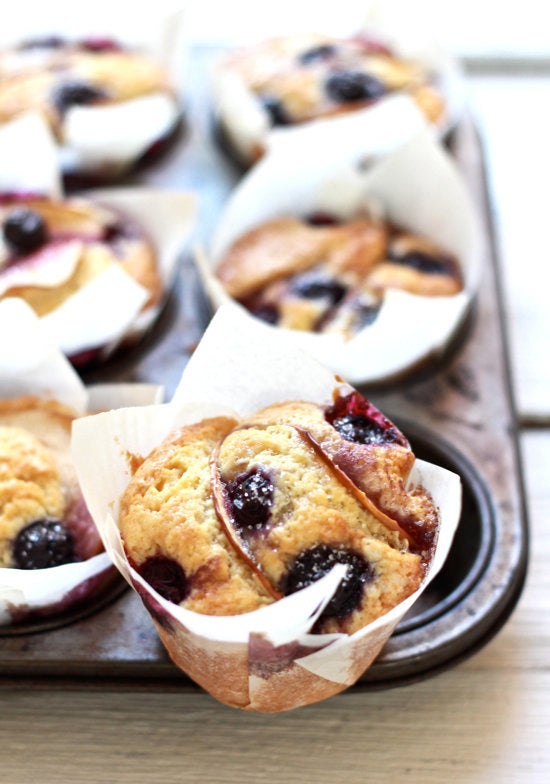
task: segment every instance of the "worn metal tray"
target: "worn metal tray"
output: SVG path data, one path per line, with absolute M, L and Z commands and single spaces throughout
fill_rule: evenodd
M 407 433 L 418 456 L 447 466 L 461 475 L 464 488 L 463 514 L 453 546 L 443 570 L 399 626 L 381 654 L 353 689 L 385 688 L 429 676 L 467 657 L 490 639 L 507 619 L 522 589 L 527 563 L 528 535 L 499 276 L 483 166 L 484 154 L 473 123 L 466 117 L 447 141 L 467 182 L 482 221 L 485 240 L 482 278 L 478 297 L 461 335 L 443 358 L 421 368 L 394 386 L 363 387 L 362 391 Z M 15 675 L 21 684 L 51 682 L 51 678 L 104 688 L 110 683 L 157 688 L 196 689 L 193 683 L 171 663 L 138 596 L 119 582 L 92 607 L 27 626 L 0 630 L 0 683 Z M 195 190 L 199 198 L 197 242 L 206 242 L 227 196 L 241 173 L 216 142 L 205 88 L 205 75 L 213 52 L 203 48 L 194 54 L 194 76 L 188 103 L 186 129 L 155 167 L 143 169 L 133 182 Z M 164 383 L 170 395 L 210 316 L 190 259 L 185 258 L 174 290 L 153 333 L 134 348 L 85 374 L 85 381 L 130 380 Z

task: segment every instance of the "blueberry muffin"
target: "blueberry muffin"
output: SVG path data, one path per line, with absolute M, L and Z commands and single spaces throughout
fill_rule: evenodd
M 415 60 L 404 58 L 382 41 L 362 33 L 345 39 L 311 34 L 271 39 L 254 46 L 236 51 L 226 58 L 222 65 L 224 74 L 234 76 L 254 98 L 269 127 L 292 125 L 350 112 L 370 106 L 391 94 L 404 93 L 409 94 L 429 122 L 440 127 L 445 120 L 447 112 L 445 101 L 435 75 L 424 65 Z M 252 158 L 258 158 L 263 151 L 260 147 L 249 152 Z M 231 125 L 231 116 L 221 117 L 223 123 Z
M 180 429 L 152 452 L 135 472 L 120 502 L 119 528 L 129 561 L 147 582 L 165 598 L 189 610 L 208 615 L 234 615 L 258 609 L 313 583 L 338 563 L 348 566 L 346 575 L 315 627 L 316 632 L 342 632 L 351 634 L 390 610 L 419 588 L 436 544 L 438 512 L 424 488 L 406 486 L 415 457 L 404 435 L 363 397 L 351 389 L 339 392 L 331 407 L 296 401 L 268 407 L 242 423 L 229 417 L 214 417 Z
M 118 265 L 150 294 L 144 308 L 156 305 L 162 296 L 162 285 L 153 246 L 141 227 L 127 217 L 95 202 L 82 198 L 71 198 L 55 200 L 25 194 L 1 194 L 0 201 L 0 297 L 20 297 L 30 305 L 39 317 L 45 316 L 58 308 L 71 296 L 87 285 L 111 265 Z
M 165 68 L 151 57 L 110 38 L 87 38 L 73 41 L 57 36 L 50 36 L 26 41 L 0 52 L 0 123 L 7 122 L 24 113 L 37 111 L 44 119 L 61 145 L 66 141 L 67 121 L 72 110 L 79 107 L 94 107 L 115 106 L 147 96 L 163 95 L 174 108 L 174 123 L 177 116 L 177 100 Z M 161 140 L 151 138 L 151 144 Z M 167 127 L 166 136 L 173 129 Z
M 463 285 L 457 260 L 424 238 L 401 230 L 383 221 L 366 216 L 360 216 L 341 223 L 331 216 L 317 213 L 305 219 L 285 216 L 266 221 L 237 238 L 223 255 L 216 269 L 216 274 L 229 294 L 260 319 L 281 327 L 314 332 L 339 334 L 348 339 L 376 319 L 386 290 L 398 289 L 422 296 L 450 296 L 459 292 Z
M 0 566 L 22 569 L 42 569 L 88 559 L 102 551 L 101 541 L 81 494 L 70 455 L 71 424 L 75 417 L 74 412 L 58 403 L 30 397 L 0 401 Z

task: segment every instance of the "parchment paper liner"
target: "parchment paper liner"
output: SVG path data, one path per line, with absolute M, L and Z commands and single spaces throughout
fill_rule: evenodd
M 209 298 L 214 307 L 231 300 L 213 271 L 232 242 L 249 229 L 267 219 L 290 214 L 301 216 L 318 211 L 326 211 L 344 219 L 371 205 L 391 221 L 402 227 L 425 236 L 458 258 L 464 281 L 464 289 L 454 296 L 436 297 L 421 296 L 395 289 L 386 291 L 376 320 L 347 341 L 340 335 L 314 333 L 270 326 L 270 330 L 288 333 L 299 346 L 352 383 L 367 383 L 391 380 L 432 356 L 440 356 L 456 333 L 465 316 L 477 286 L 480 254 L 480 231 L 477 217 L 463 181 L 452 160 L 434 139 L 408 98 L 398 97 L 374 110 L 368 135 L 363 133 L 361 120 L 353 115 L 348 116 L 345 134 L 326 127 L 273 148 L 238 185 L 224 208 L 207 255 L 199 250 L 196 261 Z M 416 118 L 416 133 L 392 152 L 387 149 L 388 137 L 384 129 L 391 119 L 391 127 L 404 128 L 400 120 L 404 116 Z
M 312 635 L 308 632 L 340 581 L 341 565 L 310 587 L 255 612 L 230 617 L 212 617 L 191 612 L 164 600 L 130 567 L 123 551 L 117 525 L 119 500 L 131 476 L 128 456 L 145 456 L 175 428 L 216 414 L 232 412 L 244 416 L 266 405 L 291 398 L 329 403 L 337 383 L 333 374 L 294 346 L 285 335 L 251 324 L 252 318 L 229 304 L 216 314 L 189 362 L 172 401 L 168 405 L 120 410 L 78 420 L 73 429 L 73 454 L 84 496 L 115 565 L 140 594 L 171 657 L 189 676 L 222 702 L 248 710 L 278 711 L 317 701 L 351 686 L 372 661 L 402 616 L 437 572 L 448 553 L 460 512 L 460 481 L 456 474 L 417 460 L 414 477 L 427 486 L 440 510 L 441 522 L 437 551 L 422 588 L 391 612 L 353 635 Z
M 42 318 L 42 324 L 54 342 L 68 357 L 99 347 L 102 360 L 108 357 L 122 341 L 136 339 L 150 327 L 158 315 L 172 286 L 181 252 L 192 231 L 195 215 L 195 199 L 191 194 L 173 190 L 144 187 L 127 187 L 89 190 L 82 197 L 101 202 L 140 224 L 154 245 L 164 295 L 158 305 L 142 309 L 150 293 L 114 263 L 55 310 Z M 0 164 L 7 160 L 10 166 L 0 169 L 0 192 L 32 192 L 55 198 L 63 198 L 53 136 L 38 115 L 28 114 L 0 127 Z M 37 174 L 36 181 L 28 172 Z
M 15 340 L 3 340 L 0 349 L 0 399 L 9 399 L 29 395 L 56 400 L 81 413 L 125 405 L 145 405 L 159 400 L 161 394 L 159 386 L 143 384 L 106 384 L 86 389 L 69 363 L 48 338 L 33 311 L 22 300 L 11 298 L 0 302 L 0 334 L 17 336 Z M 31 614 L 50 614 L 56 610 L 65 611 L 76 602 L 84 601 L 103 588 L 111 570 L 111 562 L 107 553 L 103 552 L 83 562 L 73 563 L 47 569 L 31 570 L 0 568 L 0 625 L 4 626 L 12 623 L 12 615 L 19 622 Z
M 430 72 L 436 75 L 438 87 L 445 101 L 446 111 L 440 122 L 432 127 L 434 132 L 441 139 L 455 126 L 463 112 L 465 101 L 464 79 L 458 62 L 433 39 L 431 31 L 427 30 L 424 18 L 420 18 L 414 6 L 410 9 L 401 2 L 397 14 L 387 2 L 371 2 L 368 12 L 360 19 L 355 27 L 345 32 L 338 31 L 335 35 L 343 37 L 363 32 L 377 40 L 385 41 L 397 55 L 419 62 Z M 318 119 L 305 123 L 294 125 L 271 127 L 269 117 L 257 97 L 234 71 L 224 67 L 225 58 L 213 70 L 212 83 L 216 115 L 233 151 L 244 164 L 251 164 L 261 154 L 270 149 L 278 138 L 304 134 L 312 127 L 346 125 L 347 114 Z M 367 132 L 373 110 L 400 93 L 392 93 L 381 99 L 370 107 L 351 112 L 356 115 Z M 306 33 L 322 33 L 333 35 L 333 31 L 319 30 L 313 21 Z M 388 132 L 392 134 L 397 130 L 388 125 Z
M 19 0 L 17 13 L 4 15 L 0 37 L 0 47 L 5 48 L 33 38 L 59 34 L 72 40 L 91 37 L 111 37 L 152 57 L 164 66 L 174 90 L 173 96 L 162 93 L 154 93 L 111 106 L 72 106 L 66 112 L 64 122 L 66 141 L 56 151 L 62 169 L 71 172 L 98 174 L 109 177 L 119 176 L 144 154 L 157 141 L 169 134 L 180 119 L 187 51 L 183 3 L 172 3 L 170 8 L 159 9 L 155 7 L 133 5 L 131 11 L 126 4 L 80 4 L 77 14 L 58 2 L 57 14 L 50 4 L 39 5 L 31 0 Z

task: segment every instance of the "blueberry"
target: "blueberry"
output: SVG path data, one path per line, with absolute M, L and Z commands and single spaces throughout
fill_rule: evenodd
M 363 595 L 363 588 L 366 583 L 373 579 L 374 573 L 372 565 L 359 553 L 342 545 L 333 546 L 325 544 L 320 544 L 312 548 L 305 550 L 297 556 L 291 566 L 282 586 L 283 594 L 289 595 L 310 585 L 323 577 L 337 564 L 344 564 L 348 566 L 347 572 L 329 603 L 323 612 L 321 617 L 334 617 L 341 618 L 347 615 L 357 608 L 361 602 Z
M 43 218 L 40 213 L 26 207 L 17 207 L 10 212 L 6 218 L 3 225 L 3 233 L 5 241 L 12 250 L 17 253 L 29 253 L 37 249 L 45 243 L 48 237 L 47 227 Z
M 113 52 L 117 52 L 122 50 L 122 47 L 118 41 L 108 37 L 101 37 L 89 37 L 81 40 L 79 43 L 80 48 L 86 51 L 94 53 Z
M 82 81 L 73 81 L 69 82 L 63 82 L 54 89 L 52 100 L 58 111 L 62 114 L 71 106 L 76 105 L 87 105 L 96 103 L 107 97 L 105 91 L 86 82 Z
M 261 529 L 268 520 L 273 502 L 274 487 L 268 475 L 260 469 L 253 468 L 227 484 L 227 492 L 230 500 L 232 517 L 239 528 L 251 531 Z
M 21 529 L 13 543 L 13 559 L 15 568 L 32 570 L 57 566 L 75 561 L 73 537 L 64 525 L 58 520 L 51 518 L 45 518 L 34 522 Z
M 291 286 L 292 292 L 307 299 L 325 299 L 329 301 L 331 306 L 339 303 L 345 295 L 347 290 L 345 286 L 339 282 L 331 278 L 305 274 L 294 279 Z
M 53 35 L 51 36 L 39 37 L 26 40 L 21 43 L 18 48 L 23 51 L 25 50 L 45 48 L 52 49 L 62 48 L 66 42 L 62 37 Z
M 123 221 L 116 221 L 107 225 L 104 230 L 103 239 L 106 242 L 114 244 L 131 239 L 136 239 L 138 236 L 136 227 L 131 223 Z
M 390 253 L 390 257 L 394 262 L 408 266 L 418 271 L 429 274 L 450 274 L 453 272 L 451 259 L 443 257 L 437 257 L 421 251 L 410 251 L 410 252 L 400 255 Z
M 325 90 L 332 100 L 339 102 L 349 102 L 369 100 L 376 100 L 385 94 L 386 89 L 383 83 L 378 79 L 367 73 L 360 71 L 342 71 L 331 74 L 325 83 Z
M 364 444 L 376 444 L 393 443 L 399 440 L 399 434 L 391 427 L 385 429 L 365 416 L 348 414 L 340 418 L 333 420 L 332 425 L 346 440 L 353 442 Z
M 282 102 L 270 95 L 264 94 L 260 98 L 263 107 L 269 114 L 272 125 L 279 126 L 289 125 L 291 121 L 285 110 L 284 106 Z
M 309 49 L 301 53 L 298 58 L 300 63 L 304 65 L 326 60 L 335 55 L 337 51 L 337 47 L 329 44 L 324 44 Z
M 345 439 L 356 443 L 371 444 L 398 443 L 404 445 L 408 443 L 405 438 L 390 421 L 383 416 L 380 411 L 358 392 L 354 391 L 347 395 L 338 397 L 333 404 L 325 410 L 325 418 Z
M 306 216 L 305 220 L 309 225 L 316 226 L 330 226 L 339 224 L 339 219 L 331 213 L 320 210 L 312 213 Z
M 149 558 L 136 569 L 144 580 L 164 598 L 176 604 L 180 603 L 188 596 L 190 589 L 189 582 L 182 567 L 175 560 L 162 556 L 155 556 Z
M 250 308 L 251 313 L 256 317 L 269 324 L 276 325 L 279 320 L 279 315 L 277 306 L 265 303 Z

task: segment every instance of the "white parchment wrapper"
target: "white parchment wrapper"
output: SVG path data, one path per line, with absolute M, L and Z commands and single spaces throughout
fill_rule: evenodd
M 154 142 L 170 133 L 180 118 L 187 55 L 183 3 L 166 4 L 160 9 L 147 4 L 129 6 L 113 3 L 80 5 L 77 14 L 58 1 L 41 6 L 31 0 L 20 0 L 16 13 L 4 15 L 0 37 L 0 48 L 9 47 L 30 39 L 53 35 L 59 35 L 71 40 L 93 37 L 112 38 L 152 57 L 166 68 L 174 94 L 154 93 L 108 107 L 96 106 L 73 106 L 66 112 L 63 125 L 64 142 L 59 149 L 59 161 L 63 170 L 117 177 L 143 155 Z
M 4 123 L 0 128 L 0 191 L 19 190 L 24 192 L 50 195 L 53 198 L 59 198 L 63 193 L 54 137 L 40 115 L 27 113 L 8 123 Z
M 404 3 L 400 3 L 398 13 L 386 1 L 364 4 L 370 6 L 354 29 L 347 32 L 350 36 L 363 31 L 374 39 L 385 42 L 396 55 L 418 62 L 436 77 L 438 87 L 445 101 L 446 111 L 440 123 L 432 129 L 437 136 L 443 137 L 456 125 L 464 109 L 465 99 L 464 78 L 459 64 L 454 57 L 434 40 L 432 32 L 412 5 L 410 11 Z M 345 115 L 317 119 L 307 123 L 272 128 L 268 114 L 257 97 L 233 69 L 224 68 L 224 59 L 214 70 L 212 82 L 216 114 L 232 148 L 244 163 L 252 163 L 260 150 L 269 150 L 278 137 L 290 137 L 307 132 L 309 128 L 345 124 Z M 360 115 L 363 127 L 367 129 L 373 109 L 396 95 L 388 94 L 370 107 L 360 109 L 352 113 Z M 318 30 L 313 20 L 311 28 L 302 32 L 333 35 L 332 31 Z M 393 135 L 398 130 L 388 125 L 388 134 Z
M 373 205 L 385 218 L 403 228 L 426 237 L 458 259 L 464 282 L 463 290 L 452 296 L 426 297 L 395 289 L 386 290 L 377 319 L 348 340 L 339 335 L 292 330 L 271 326 L 271 330 L 288 333 L 301 348 L 354 384 L 392 380 L 430 357 L 436 357 L 444 351 L 464 319 L 478 283 L 481 241 L 479 222 L 464 183 L 452 159 L 434 139 L 408 98 L 397 97 L 372 111 L 377 120 L 371 124 L 368 135 L 362 133 L 362 119 L 354 114 L 346 117 L 346 127 L 320 128 L 274 147 L 238 185 L 223 210 L 208 253 L 197 252 L 196 261 L 208 295 L 214 307 L 231 300 L 214 272 L 225 252 L 237 238 L 253 227 L 267 220 L 284 215 L 306 216 L 317 211 L 325 211 L 344 220 Z M 416 132 L 393 151 L 387 150 L 384 128 L 390 116 L 395 127 L 402 127 L 400 117 L 416 117 Z
M 440 512 L 441 527 L 435 555 L 422 588 L 385 616 L 355 634 L 311 635 L 309 630 L 333 594 L 344 571 L 340 565 L 315 584 L 260 610 L 242 615 L 219 617 L 196 614 L 164 600 L 131 567 L 125 557 L 117 525 L 119 500 L 131 477 L 128 456 L 145 456 L 177 427 L 218 414 L 230 413 L 244 416 L 272 403 L 295 398 L 329 404 L 337 383 L 333 374 L 297 348 L 288 337 L 263 327 L 251 328 L 251 317 L 229 304 L 216 314 L 189 362 L 171 403 L 161 406 L 122 409 L 78 420 L 73 429 L 73 455 L 84 496 L 114 563 L 141 596 L 152 615 L 161 638 L 174 662 L 221 702 L 248 710 L 278 711 L 314 702 L 336 693 L 353 684 L 378 653 L 400 619 L 438 571 L 448 553 L 459 516 L 461 502 L 460 479 L 448 471 L 418 460 L 414 466 L 415 480 L 429 489 Z
M 163 393 L 158 386 L 145 384 L 120 384 L 100 385 L 87 389 L 66 359 L 48 338 L 33 311 L 22 300 L 11 298 L 0 302 L 0 335 L 17 335 L 17 340 L 3 340 L 0 347 L 0 399 L 6 400 L 28 395 L 55 400 L 82 414 L 124 405 L 146 405 L 158 401 Z M 0 625 L 9 625 L 15 617 L 18 622 L 30 614 L 49 614 L 59 609 L 64 611 L 102 589 L 111 572 L 111 562 L 107 553 L 103 552 L 85 561 L 39 570 L 25 570 L 10 568 L 0 568 Z
M 42 318 L 42 325 L 52 340 L 68 357 L 100 347 L 103 360 L 124 340 L 137 338 L 154 323 L 173 283 L 179 259 L 193 228 L 195 216 L 195 198 L 190 194 L 174 190 L 146 187 L 90 189 L 82 196 L 109 206 L 139 224 L 153 244 L 164 295 L 158 305 L 142 309 L 149 297 L 149 292 L 116 264 L 111 265 L 56 309 Z M 0 127 L 0 164 L 5 160 L 10 164 L 0 168 L 0 192 L 28 192 L 56 198 L 63 198 L 56 154 L 55 142 L 49 130 L 38 115 L 28 114 Z M 71 276 L 73 268 L 69 263 L 66 269 L 66 278 Z M 36 169 L 36 179 L 31 175 Z

